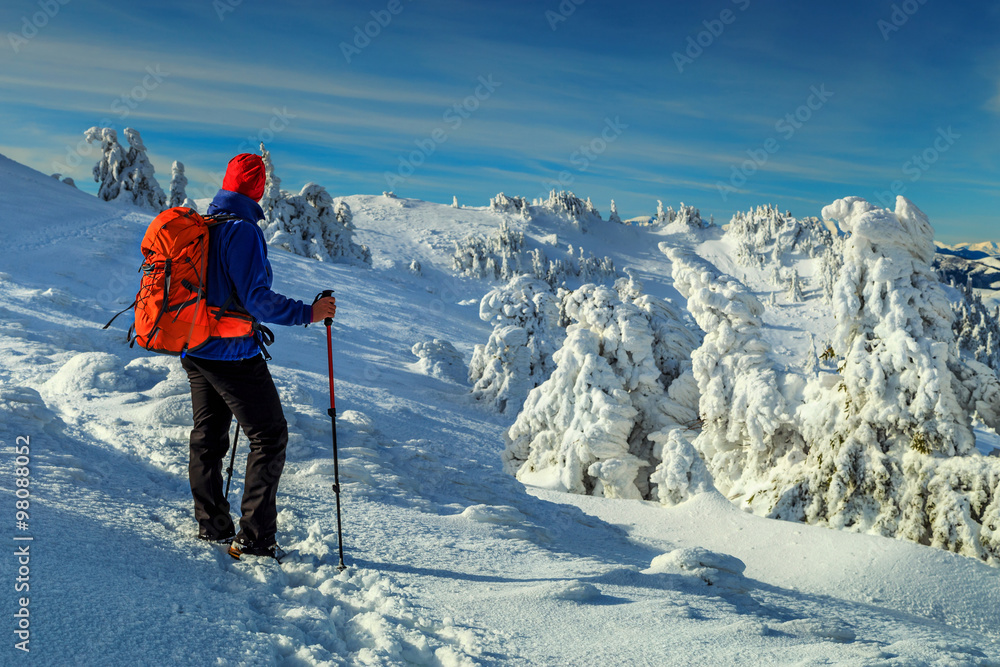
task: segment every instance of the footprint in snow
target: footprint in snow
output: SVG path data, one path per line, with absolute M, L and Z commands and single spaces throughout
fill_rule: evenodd
M 814 637 L 841 642 L 853 642 L 856 638 L 856 632 L 846 624 L 835 620 L 811 619 L 796 619 L 787 622 L 769 625 L 770 629 L 787 635 L 799 637 Z

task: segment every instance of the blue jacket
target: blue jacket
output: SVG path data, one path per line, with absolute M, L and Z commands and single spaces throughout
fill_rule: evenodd
M 288 325 L 308 324 L 311 320 L 311 306 L 272 291 L 272 272 L 267 256 L 267 249 L 263 233 L 256 222 L 263 218 L 263 211 L 258 204 L 245 195 L 221 189 L 207 209 L 208 214 L 224 213 L 239 216 L 239 220 L 216 224 L 210 227 L 206 301 L 211 306 L 222 307 L 234 294 L 236 302 L 260 322 Z M 211 340 L 189 355 L 200 358 L 219 360 L 239 360 L 259 356 L 260 350 L 256 340 L 249 338 Z

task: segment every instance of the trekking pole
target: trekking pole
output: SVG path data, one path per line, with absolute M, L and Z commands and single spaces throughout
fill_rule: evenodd
M 330 407 L 328 411 L 332 421 L 332 443 L 334 463 L 334 483 L 332 488 L 336 497 L 337 528 L 338 534 L 339 560 L 338 571 L 342 571 L 347 568 L 344 562 L 339 475 L 339 466 L 337 440 L 335 395 L 332 346 L 332 328 L 333 318 L 325 318 L 324 323 L 326 327 L 327 337 L 328 365 L 330 389 Z M 333 290 L 325 290 L 317 296 L 314 303 L 320 299 L 333 296 Z
M 236 449 L 237 449 L 240 426 L 238 420 L 236 423 L 236 432 L 233 441 L 230 461 L 229 466 L 226 470 L 227 474 L 227 478 L 225 490 L 225 496 L 228 502 L 228 494 L 230 487 L 230 483 L 233 475 Z

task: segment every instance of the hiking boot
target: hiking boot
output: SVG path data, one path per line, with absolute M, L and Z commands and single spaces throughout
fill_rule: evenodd
M 280 563 L 282 559 L 286 556 L 286 552 L 276 543 L 265 545 L 246 542 L 239 540 L 233 540 L 228 551 L 229 555 L 235 559 L 239 560 L 243 555 L 265 557 L 273 558 Z
M 198 537 L 200 540 L 215 544 L 224 545 L 229 545 L 233 540 L 235 536 L 234 534 L 227 535 L 213 535 L 199 532 Z

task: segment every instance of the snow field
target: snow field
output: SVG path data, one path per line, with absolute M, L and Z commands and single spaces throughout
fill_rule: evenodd
M 272 366 L 290 425 L 289 459 L 279 495 L 279 538 L 300 557 L 281 566 L 251 558 L 240 562 L 195 539 L 186 473 L 187 381 L 176 360 L 129 349 L 120 343 L 121 323 L 100 331 L 108 315 L 132 301 L 137 242 L 150 216 L 102 204 L 40 174 L 0 158 L 0 199 L 6 212 L 0 284 L 0 441 L 32 435 L 35 552 L 36 658 L 51 663 L 462 665 L 469 664 L 996 664 L 1000 649 L 996 570 L 977 561 L 905 542 L 765 519 L 742 512 L 713 491 L 669 508 L 643 500 L 610 500 L 525 487 L 502 469 L 503 432 L 513 420 L 476 402 L 464 377 L 433 370 L 471 360 L 474 346 L 489 340 L 491 326 L 479 318 L 479 300 L 491 285 L 450 274 L 454 239 L 496 228 L 496 213 L 380 197 L 349 197 L 358 239 L 372 250 L 373 269 L 326 264 L 271 249 L 278 291 L 308 299 L 322 287 L 335 287 L 340 308 L 334 329 L 347 572 L 337 573 L 324 328 L 279 328 Z M 680 297 L 668 279 L 671 267 L 645 232 L 633 228 L 577 230 L 543 220 L 527 231 L 533 242 L 544 236 L 613 255 L 617 266 L 633 266 L 651 295 Z M 246 439 L 241 438 L 231 499 L 241 492 Z M 2 478 L 0 495 L 10 498 L 9 476 Z

